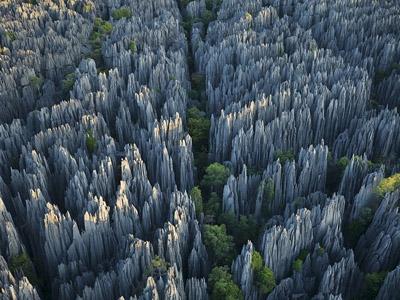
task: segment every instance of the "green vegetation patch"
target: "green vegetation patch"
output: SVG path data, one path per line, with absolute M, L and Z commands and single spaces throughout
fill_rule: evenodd
M 196 215 L 199 218 L 201 214 L 203 211 L 203 200 L 201 191 L 199 187 L 197 186 L 196 186 L 191 190 L 190 194 L 191 198 L 195 205 Z
M 76 78 L 75 73 L 73 72 L 68 74 L 67 74 L 62 82 L 62 86 L 63 92 L 65 95 L 73 88 Z
M 400 188 L 400 173 L 397 173 L 389 177 L 382 179 L 378 185 L 374 190 L 374 192 L 377 196 L 383 198 L 387 192 L 388 193 L 389 193 L 394 191 L 399 188 Z
M 234 251 L 233 237 L 227 234 L 226 230 L 226 226 L 224 225 L 204 225 L 204 243 L 207 248 L 209 254 L 214 266 L 219 265 L 230 265 L 234 255 Z
M 44 81 L 43 78 L 42 78 L 38 76 L 34 75 L 29 77 L 29 82 L 32 87 L 36 89 L 40 89 L 42 86 Z
M 365 275 L 363 290 L 361 299 L 367 300 L 371 300 L 375 299 L 379 292 L 379 290 L 383 283 L 386 277 L 387 273 L 388 272 L 380 272 L 376 273 L 369 273 Z
M 266 295 L 268 294 L 275 288 L 276 284 L 275 277 L 273 272 L 271 269 L 264 265 L 262 257 L 260 253 L 256 251 L 253 251 L 251 264 L 254 274 L 255 284 L 259 290 L 259 291 L 262 295 Z
M 132 54 L 136 53 L 137 51 L 137 46 L 135 41 L 134 40 L 131 40 L 130 44 L 129 42 L 129 49 L 131 50 Z
M 286 165 L 284 164 L 288 161 L 291 161 L 295 159 L 295 157 L 293 151 L 289 150 L 284 151 L 280 150 L 276 152 L 275 157 L 276 161 L 278 158 L 280 161 L 281 165 Z
M 92 130 L 91 129 L 87 131 L 86 136 L 86 145 L 87 149 L 90 154 L 93 154 L 96 148 L 97 144 L 96 138 L 95 138 Z
M 152 260 L 150 266 L 144 272 L 146 277 L 152 276 L 153 277 L 158 278 L 167 273 L 167 271 L 169 267 L 169 263 L 167 262 L 162 258 L 158 256 L 155 256 Z
M 117 20 L 119 20 L 123 18 L 129 18 L 133 15 L 132 14 L 129 8 L 125 7 L 124 7 L 117 9 L 113 10 L 112 15 L 113 18 Z
M 239 287 L 233 282 L 232 276 L 229 272 L 228 268 L 226 267 L 214 267 L 211 272 L 208 278 L 208 286 L 211 292 L 211 300 L 243 300 L 244 298 L 242 293 Z
M 10 271 L 15 275 L 18 272 L 22 272 L 24 276 L 26 276 L 33 285 L 38 286 L 39 284 L 39 280 L 37 276 L 35 271 L 34 266 L 27 253 L 23 252 L 22 254 L 15 256 L 10 259 L 9 266 Z
M 206 169 L 205 174 L 202 181 L 202 185 L 209 188 L 212 191 L 222 191 L 223 188 L 227 180 L 230 175 L 230 172 L 228 168 L 223 165 L 219 163 L 211 163 Z

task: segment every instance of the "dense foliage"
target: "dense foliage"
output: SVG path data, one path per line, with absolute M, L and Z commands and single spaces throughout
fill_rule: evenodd
M 208 224 L 204 226 L 204 243 L 207 248 L 210 258 L 214 265 L 219 265 L 221 266 L 226 265 L 230 265 L 234 255 L 234 251 L 233 237 L 227 234 L 225 225 L 208 225 Z
M 227 267 L 214 267 L 209 275 L 208 281 L 208 285 L 211 292 L 211 300 L 239 300 L 243 299 L 243 295 L 241 291 L 237 285 L 233 282 L 231 274 L 229 272 Z

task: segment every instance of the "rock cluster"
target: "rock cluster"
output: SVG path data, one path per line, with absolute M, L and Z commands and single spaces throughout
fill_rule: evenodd
M 148 0 L 18 1 L 5 0 L 0 3 L 0 291 L 3 299 L 193 299 L 208 300 L 211 291 L 206 282 L 212 264 L 203 241 L 204 223 L 211 222 L 197 211 L 189 193 L 196 184 L 195 150 L 188 130 L 187 109 L 201 103 L 207 107 L 203 115 L 210 116 L 208 160 L 226 165 L 231 174 L 222 188 L 220 208 L 236 222 L 244 216 L 254 220 L 260 230 L 258 238 L 247 242 L 229 267 L 233 278 L 246 300 L 277 299 L 352 299 L 365 291 L 369 275 L 384 274 L 376 299 L 397 299 L 400 280 L 400 191 L 396 179 L 389 179 L 384 195 L 378 193 L 383 179 L 400 172 L 400 117 L 397 109 L 400 97 L 400 5 L 392 1 L 348 0 L 239 0 L 205 1 Z M 271 268 L 276 286 L 267 294 L 263 294 L 252 264 L 254 251 L 261 252 L 263 266 Z M 194 75 L 205 80 L 205 89 L 198 92 Z

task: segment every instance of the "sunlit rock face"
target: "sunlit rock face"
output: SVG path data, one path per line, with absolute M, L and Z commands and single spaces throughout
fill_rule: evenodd
M 207 225 L 225 224 L 229 235 L 233 235 L 232 259 L 225 267 L 245 300 L 280 299 L 353 299 L 358 296 L 397 300 L 400 281 L 399 159 L 400 149 L 400 5 L 394 1 L 310 0 L 153 0 L 13 1 L 0 2 L 0 293 L 4 299 L 201 299 L 214 299 L 218 294 L 208 277 L 216 264 L 206 238 Z M 202 181 L 205 166 L 215 162 L 223 164 L 230 173 L 222 185 L 214 190 Z M 197 131 L 192 128 L 194 106 L 209 123 L 208 141 L 199 150 Z M 261 253 L 263 267 L 273 271 L 274 286 L 263 293 L 263 282 L 253 265 L 253 254 Z M 204 212 L 190 193 L 195 185 L 202 189 Z M 255 222 L 254 233 L 234 229 L 243 225 L 243 219 Z M 217 205 L 208 211 L 212 192 L 216 192 Z

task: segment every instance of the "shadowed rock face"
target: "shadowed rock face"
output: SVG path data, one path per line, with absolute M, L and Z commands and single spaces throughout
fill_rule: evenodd
M 245 216 L 257 223 L 258 237 L 240 246 L 228 268 L 246 300 L 277 299 L 351 299 L 364 294 L 368 287 L 368 274 L 384 274 L 375 290 L 377 299 L 397 299 L 400 280 L 399 187 L 395 184 L 380 196 L 377 191 L 383 178 L 399 173 L 400 119 L 397 109 L 400 97 L 400 4 L 380 1 L 226 0 L 221 1 L 133 0 L 33 1 L 7 1 L 0 2 L 0 288 L 4 299 L 206 299 L 215 297 L 208 283 L 208 275 L 213 265 L 204 242 L 204 223 L 211 222 L 197 211 L 189 192 L 202 181 L 195 135 L 191 138 L 188 108 L 199 106 L 210 121 L 207 161 L 223 163 L 231 171 L 219 194 L 221 212 L 232 215 L 235 225 Z M 252 265 L 254 251 L 260 252 L 263 264 L 274 272 L 275 286 L 268 294 L 262 294 L 262 284 Z M 202 187 L 205 204 L 210 194 Z

